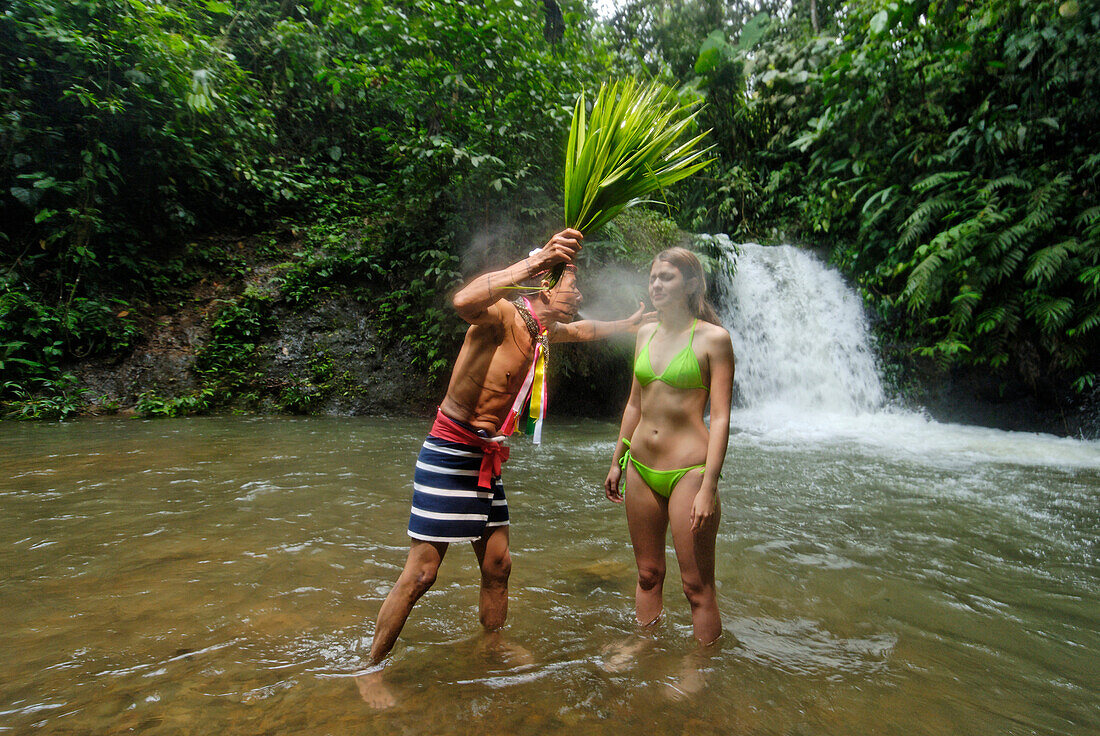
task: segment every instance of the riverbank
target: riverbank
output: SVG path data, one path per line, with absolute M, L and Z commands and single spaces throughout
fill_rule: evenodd
M 169 299 L 148 306 L 136 321 L 142 333 L 129 350 L 70 364 L 76 413 L 96 415 L 120 412 L 152 417 L 231 412 L 339 416 L 429 416 L 444 393 L 450 363 L 459 346 L 464 326 L 436 293 L 408 288 L 409 277 L 386 272 L 369 224 L 313 232 L 289 227 L 257 236 L 217 236 L 188 246 L 207 255 L 201 266 L 187 273 Z M 721 282 L 731 274 L 716 273 L 715 291 L 732 329 L 752 338 L 739 346 L 738 403 L 767 401 L 745 383 L 766 383 L 765 391 L 804 393 L 799 384 L 812 384 L 811 395 L 795 399 L 810 407 L 851 391 L 867 411 L 886 403 L 921 412 L 939 421 L 1077 437 L 1100 437 L 1100 391 L 1086 396 L 1026 383 L 1007 372 L 939 368 L 933 361 L 914 356 L 912 346 L 871 337 L 863 306 L 845 280 L 822 262 L 820 250 L 745 244 L 750 254 L 740 265 L 750 275 L 739 285 Z M 556 347 L 551 372 L 552 416 L 616 419 L 629 393 L 632 342 L 626 337 L 592 345 Z M 619 315 L 644 285 L 630 282 L 636 268 L 607 271 L 589 269 L 586 304 L 600 318 Z M 772 283 L 780 263 L 752 268 L 753 254 L 777 253 L 788 248 L 783 260 L 798 256 L 799 266 Z M 739 325 L 731 302 L 738 291 L 746 295 L 753 311 Z M 819 369 L 847 371 L 859 362 L 858 376 L 817 375 Z M 786 343 L 782 355 L 760 345 L 759 340 Z M 500 242 L 484 245 L 482 258 L 504 248 Z

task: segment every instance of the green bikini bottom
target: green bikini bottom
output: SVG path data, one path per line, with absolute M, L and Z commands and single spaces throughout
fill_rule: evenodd
M 627 460 L 631 462 L 641 479 L 656 493 L 666 498 L 670 497 L 673 490 L 677 483 L 689 472 L 698 468 L 701 472 L 705 471 L 705 464 L 694 465 L 686 468 L 667 470 L 655 470 L 637 461 L 629 452 L 630 442 L 624 438 L 623 441 L 627 448 L 620 461 L 620 466 L 625 471 Z

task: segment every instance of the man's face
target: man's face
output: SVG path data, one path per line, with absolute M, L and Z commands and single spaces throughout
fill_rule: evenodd
M 549 305 L 551 313 L 550 320 L 566 323 L 570 322 L 575 318 L 583 297 L 577 285 L 576 274 L 570 269 L 566 269 L 557 284 L 550 290 Z

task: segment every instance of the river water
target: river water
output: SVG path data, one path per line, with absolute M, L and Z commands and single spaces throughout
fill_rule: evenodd
M 541 449 L 517 439 L 504 476 L 512 515 L 513 568 L 510 615 L 502 644 L 483 637 L 478 621 L 475 556 L 460 544 L 450 551 L 435 586 L 417 606 L 385 671 L 399 703 L 379 713 L 361 702 L 354 676 L 363 669 L 376 613 L 404 560 L 412 464 L 428 422 L 407 419 L 220 417 L 165 421 L 110 418 L 55 424 L 0 424 L 0 732 L 56 734 L 666 734 L 1096 734 L 1100 728 L 1100 443 L 945 424 L 890 406 L 880 386 L 858 304 L 821 264 L 791 250 L 748 249 L 731 289 L 736 294 L 725 313 L 738 349 L 738 404 L 721 489 L 723 511 L 716 567 L 725 634 L 720 645 L 700 657 L 692 645 L 690 618 L 671 556 L 663 621 L 651 632 L 637 632 L 633 623 L 634 568 L 622 508 L 604 500 L 601 489 L 618 427 L 611 422 L 550 420 Z M 808 306 L 780 317 L 756 305 L 783 292 L 787 283 Z M 624 648 L 637 653 L 625 666 L 609 655 Z
M 0 648 L 0 727 L 14 733 L 302 734 L 345 733 L 619 733 L 623 731 L 774 734 L 1094 734 L 1100 726 L 1098 551 L 1100 450 L 1091 443 L 970 428 L 929 425 L 943 441 L 927 452 L 884 441 L 875 430 L 827 441 L 761 431 L 751 415 L 733 435 L 721 489 L 724 517 L 718 544 L 718 578 L 727 641 L 703 664 L 692 663 L 690 619 L 672 564 L 666 591 L 667 614 L 631 668 L 607 673 L 604 650 L 632 637 L 633 564 L 621 508 L 605 501 L 599 489 L 617 428 L 608 422 L 550 423 L 542 449 L 517 444 L 505 475 L 513 523 L 514 565 L 508 641 L 530 651 L 534 663 L 516 664 L 483 644 L 477 619 L 477 572 L 469 549 L 452 549 L 434 589 L 418 605 L 387 670 L 400 702 L 394 710 L 378 714 L 362 705 L 352 675 L 363 667 L 375 614 L 404 561 L 411 466 L 425 422 L 373 419 L 205 418 L 156 422 L 113 418 L 54 425 L 0 424 L 0 570 Z M 698 696 L 677 701 L 676 687 L 686 666 L 701 666 L 708 687 Z

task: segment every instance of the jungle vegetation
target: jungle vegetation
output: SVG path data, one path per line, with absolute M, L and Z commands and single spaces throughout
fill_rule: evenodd
M 82 358 L 127 354 L 141 339 L 157 306 L 177 301 L 200 275 L 244 269 L 247 258 L 238 248 L 203 245 L 204 233 L 271 233 L 278 227 L 305 234 L 286 248 L 279 237 L 260 238 L 259 255 L 284 262 L 277 298 L 304 309 L 325 290 L 341 284 L 378 295 L 377 318 L 418 351 L 426 375 L 441 368 L 454 330 L 441 296 L 460 278 L 461 255 L 474 233 L 501 225 L 541 238 L 561 225 L 563 157 L 574 103 L 606 80 L 630 75 L 671 85 L 683 101 L 705 101 L 698 123 L 715 146 L 711 168 L 669 190 L 667 216 L 689 231 L 825 246 L 880 316 L 882 329 L 942 367 L 969 366 L 1022 380 L 1040 390 L 1088 394 L 1100 387 L 1100 77 L 1100 7 L 1084 0 L 747 1 L 626 0 L 604 19 L 584 0 L 11 0 L 0 12 L 0 400 L 9 416 L 61 416 L 79 410 L 82 398 L 68 371 Z M 211 341 L 195 365 L 212 379 L 182 410 L 205 411 L 220 390 L 233 391 L 264 328 L 269 294 L 245 293 L 215 315 Z M 630 256 L 621 241 L 608 257 Z

